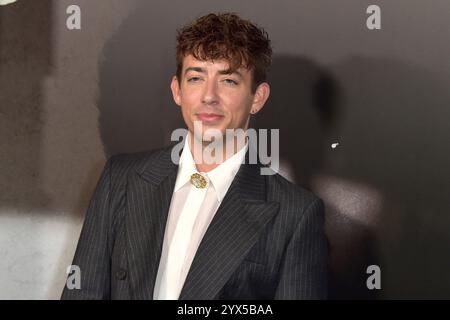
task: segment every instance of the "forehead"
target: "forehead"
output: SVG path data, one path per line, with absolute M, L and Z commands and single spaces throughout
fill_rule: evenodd
M 183 70 L 186 70 L 187 68 L 198 67 L 204 69 L 207 71 L 211 71 L 215 72 L 224 71 L 228 70 L 230 68 L 230 64 L 228 60 L 223 59 L 217 60 L 211 61 L 213 60 L 199 60 L 191 55 L 186 55 L 183 60 Z M 241 66 L 235 71 L 237 71 L 244 76 L 250 73 L 249 70 Z

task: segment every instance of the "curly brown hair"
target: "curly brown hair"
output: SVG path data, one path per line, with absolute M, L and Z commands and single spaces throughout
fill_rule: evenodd
M 267 72 L 272 60 L 272 50 L 269 37 L 266 31 L 262 28 L 247 20 L 242 19 L 234 13 L 221 13 L 215 14 L 211 13 L 197 19 L 192 23 L 178 30 L 177 39 L 176 57 L 177 63 L 177 78 L 180 83 L 183 64 L 183 60 L 187 55 L 192 54 L 194 58 L 202 61 L 223 59 L 228 61 L 230 65 L 228 72 L 232 72 L 236 70 L 241 66 L 252 71 L 252 93 L 254 93 L 259 84 L 266 81 Z

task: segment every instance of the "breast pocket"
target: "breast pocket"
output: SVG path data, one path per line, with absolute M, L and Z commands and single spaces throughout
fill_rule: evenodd
M 272 299 L 274 292 L 273 278 L 265 265 L 259 262 L 253 261 L 249 259 L 244 259 L 232 275 L 227 283 L 224 287 L 220 296 L 220 299 Z

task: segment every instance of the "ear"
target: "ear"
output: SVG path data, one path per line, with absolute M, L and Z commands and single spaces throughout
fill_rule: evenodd
M 261 110 L 269 97 L 270 93 L 270 86 L 267 82 L 263 82 L 258 86 L 254 95 L 251 111 L 252 114 L 255 114 Z
M 174 101 L 178 106 L 181 106 L 181 92 L 177 76 L 173 76 L 172 78 L 171 85 L 171 89 Z

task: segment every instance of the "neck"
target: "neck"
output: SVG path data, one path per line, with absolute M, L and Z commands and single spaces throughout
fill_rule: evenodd
M 189 145 L 196 167 L 199 172 L 208 172 L 214 169 L 241 150 L 245 145 L 245 139 L 240 139 L 234 135 L 232 139 L 222 138 L 226 141 L 223 143 L 221 148 L 217 147 L 214 147 L 214 143 L 211 141 L 201 141 L 195 137 L 191 133 L 188 140 Z M 208 161 L 210 159 L 213 161 Z

